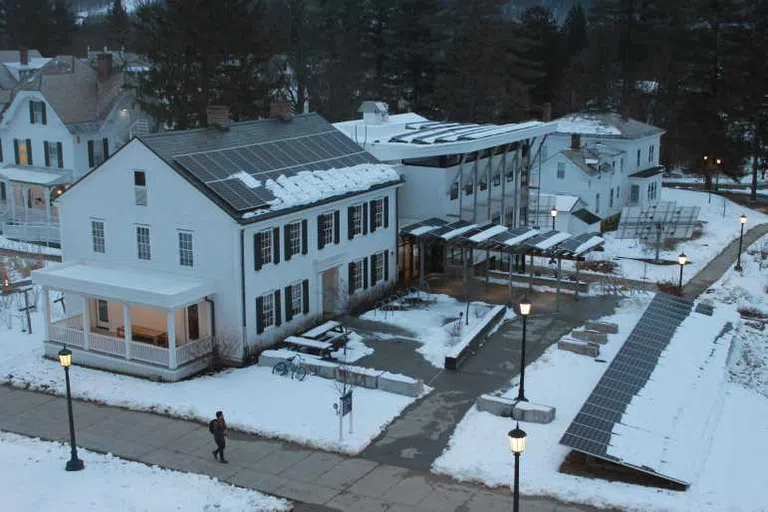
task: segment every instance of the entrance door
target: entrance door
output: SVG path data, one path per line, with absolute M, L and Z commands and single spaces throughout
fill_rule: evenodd
M 96 321 L 97 327 L 104 329 L 109 329 L 109 313 L 108 302 L 105 300 L 97 299 L 96 304 Z
M 338 272 L 339 266 L 328 269 L 322 273 L 322 282 L 323 314 L 331 314 L 336 312 L 339 299 L 340 289 Z
M 199 328 L 199 318 L 198 305 L 194 304 L 187 307 L 188 336 L 190 340 L 195 340 L 199 339 L 200 335 Z

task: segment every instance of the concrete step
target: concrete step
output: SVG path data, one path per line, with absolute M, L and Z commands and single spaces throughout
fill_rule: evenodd
M 600 332 L 613 334 L 618 333 L 618 325 L 614 323 L 590 321 L 585 323 L 585 329 Z
M 607 343 L 608 339 L 606 333 L 598 331 L 586 330 L 571 330 L 570 336 L 578 340 L 601 344 Z
M 565 337 L 558 340 L 558 349 L 569 351 L 574 353 L 591 357 L 598 357 L 600 352 L 599 347 L 597 344 L 571 338 Z

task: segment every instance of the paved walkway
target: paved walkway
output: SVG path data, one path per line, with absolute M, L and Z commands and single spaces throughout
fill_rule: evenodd
M 404 512 L 451 511 L 501 512 L 512 510 L 508 489 L 488 489 L 478 485 L 458 483 L 448 478 L 359 458 L 351 458 L 252 435 L 234 433 L 228 443 L 228 465 L 217 463 L 212 456 L 212 439 L 205 425 L 152 414 L 75 401 L 74 411 L 79 445 L 95 451 L 108 452 L 123 458 L 188 472 L 205 474 L 236 485 L 291 499 L 297 502 L 296 511 Z M 0 429 L 45 439 L 67 441 L 66 399 L 55 396 L 0 386 Z M 521 509 L 526 512 L 577 512 L 597 509 L 572 506 L 547 499 L 522 498 Z

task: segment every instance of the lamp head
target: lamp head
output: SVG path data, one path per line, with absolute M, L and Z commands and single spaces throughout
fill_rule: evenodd
M 72 352 L 64 346 L 58 353 L 58 357 L 61 367 L 67 368 L 71 366 L 72 358 Z
M 558 213 L 558 211 L 556 207 L 553 207 L 550 212 L 552 217 L 554 218 L 557 217 Z
M 719 159 L 716 159 L 717 166 L 718 164 L 719 166 L 722 162 L 722 160 L 718 158 Z
M 740 217 L 740 220 L 741 224 L 745 224 L 747 222 L 747 218 L 746 215 L 742 214 Z
M 531 308 L 531 304 L 525 296 L 520 303 L 519 306 L 521 315 L 526 316 L 530 313 Z
M 519 428 L 519 422 L 515 428 L 508 433 L 510 445 L 511 452 L 514 454 L 522 454 L 525 449 L 526 439 L 527 435 L 523 430 Z
M 707 159 L 708 161 L 708 155 L 704 155 L 703 159 L 706 161 Z
M 686 253 L 681 253 L 678 258 L 679 263 L 681 266 L 685 265 L 687 261 L 687 256 L 684 254 Z

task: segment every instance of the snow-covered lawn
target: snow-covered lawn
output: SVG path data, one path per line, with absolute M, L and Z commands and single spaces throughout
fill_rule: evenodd
M 679 409 L 677 439 L 687 443 L 677 454 L 676 460 L 689 460 L 694 481 L 687 491 L 679 492 L 563 474 L 557 471 L 569 450 L 559 444 L 560 438 L 600 378 L 607 365 L 588 358 L 551 348 L 526 369 L 526 393 L 532 401 L 558 407 L 556 419 L 548 425 L 525 423 L 520 425 L 528 434 L 526 451 L 521 460 L 521 490 L 523 494 L 555 496 L 566 501 L 638 511 L 756 511 L 768 509 L 763 475 L 768 446 L 764 440 L 768 432 L 768 358 L 765 332 L 753 330 L 737 319 L 734 309 L 747 304 L 768 313 L 768 297 L 764 288 L 768 283 L 768 269 L 759 270 L 754 249 L 768 240 L 765 236 L 747 250 L 742 262 L 745 270 L 741 273 L 729 269 L 706 298 L 714 300 L 716 317 L 735 322 L 732 352 L 728 360 L 728 379 L 719 387 L 713 381 L 721 375 L 714 371 L 691 387 L 690 404 Z M 447 448 L 432 466 L 435 472 L 450 474 L 459 479 L 476 480 L 491 486 L 508 486 L 513 477 L 512 459 L 508 451 L 506 434 L 510 427 L 510 420 L 479 411 L 473 407 L 459 424 Z M 625 300 L 614 315 L 605 319 L 619 324 L 619 334 L 609 336 L 609 343 L 601 347 L 601 359 L 611 361 L 625 340 L 650 299 L 639 297 Z M 695 412 L 704 409 L 715 412 L 706 428 L 690 429 L 706 435 L 695 443 L 682 428 L 685 417 L 706 416 Z M 639 416 L 628 409 L 627 421 L 663 424 L 672 414 L 658 404 Z M 673 369 L 665 359 L 676 356 L 672 350 L 665 354 L 644 391 L 655 396 L 653 379 L 675 382 Z M 684 346 L 706 338 L 695 331 L 706 328 L 704 320 L 696 327 L 688 319 L 675 335 Z M 627 444 L 621 450 L 652 448 L 646 438 L 644 447 Z M 719 392 L 706 392 L 700 387 L 710 385 L 721 388 Z M 514 394 L 515 380 L 505 394 Z M 718 414 L 716 400 L 723 400 Z M 716 334 L 708 331 L 708 340 Z
M 113 456 L 79 450 L 79 454 L 87 463 L 86 469 L 76 473 L 65 472 L 64 467 L 70 455 L 68 446 L 0 432 L 0 458 L 3 462 L 0 474 L 2 484 L 4 509 L 16 511 L 56 512 L 73 510 L 99 512 L 107 510 L 153 512 L 182 511 L 258 512 L 291 510 L 291 505 L 288 501 L 222 483 L 206 476 L 163 469 L 125 460 Z
M 162 383 L 85 368 L 77 367 L 75 360 L 72 375 L 73 395 L 79 398 L 140 410 L 156 411 L 174 416 L 204 421 L 210 420 L 216 410 L 224 410 L 231 428 L 276 437 L 330 450 L 353 454 L 360 452 L 406 407 L 413 402 L 413 398 L 371 389 L 355 388 L 354 434 L 345 436 L 343 442 L 338 442 L 338 418 L 332 409 L 339 395 L 335 382 L 311 375 L 301 382 L 272 374 L 270 368 L 251 366 L 175 383 Z M 33 314 L 33 335 L 21 334 L 18 319 L 12 332 L 0 326 L 0 380 L 18 386 L 60 394 L 64 392 L 63 372 L 57 363 L 43 358 L 43 346 L 41 341 L 42 321 L 40 314 Z
M 475 331 L 475 327 L 484 321 L 486 315 L 493 307 L 483 302 L 471 302 L 469 309 L 469 324 L 465 326 L 466 304 L 444 294 L 428 294 L 430 303 L 413 307 L 404 311 L 391 311 L 386 313 L 379 311 L 369 311 L 361 315 L 362 319 L 388 324 L 407 330 L 411 334 L 410 338 L 422 344 L 417 350 L 426 360 L 436 367 L 443 368 L 446 354 L 450 353 L 456 345 L 460 344 L 465 336 Z M 386 339 L 395 337 L 384 334 L 379 338 Z

